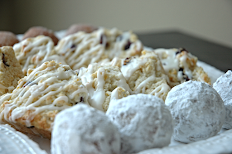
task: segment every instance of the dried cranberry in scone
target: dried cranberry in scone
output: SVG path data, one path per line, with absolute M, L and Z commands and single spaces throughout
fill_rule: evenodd
M 102 28 L 102 27 L 90 33 L 87 33 L 82 31 L 65 37 L 60 40 L 58 44 L 55 48 L 57 54 L 64 56 L 66 63 L 69 64 L 72 69 L 78 69 L 82 67 L 86 67 L 90 64 L 103 61 L 107 59 L 111 60 L 116 57 L 125 58 L 131 56 L 140 55 L 143 48 L 142 44 L 134 33 L 130 32 L 123 32 L 115 28 L 111 29 Z

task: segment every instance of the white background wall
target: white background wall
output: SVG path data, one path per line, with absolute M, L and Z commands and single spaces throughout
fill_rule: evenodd
M 9 29 L 17 33 L 24 33 L 30 26 L 41 25 L 54 30 L 59 30 L 68 28 L 72 23 L 89 23 L 98 26 L 104 26 L 109 28 L 114 27 L 124 30 L 132 30 L 136 32 L 140 32 L 157 31 L 171 29 L 178 29 L 200 37 L 232 47 L 232 0 L 113 0 L 65 0 L 21 0 L 5 2 L 4 6 L 8 5 L 9 9 L 2 10 L 3 2 L 0 2 L 0 14 L 4 11 L 6 12 L 2 18 L 4 23 L 0 22 L 0 27 L 2 30 Z M 8 13 L 10 9 L 12 13 Z

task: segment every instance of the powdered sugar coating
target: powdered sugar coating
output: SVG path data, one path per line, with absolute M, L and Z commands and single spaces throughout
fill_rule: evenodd
M 225 74 L 218 78 L 216 82 L 213 84 L 213 88 L 218 92 L 224 102 L 226 113 L 225 122 L 223 126 L 222 127 L 227 129 L 231 129 L 232 127 L 232 71 L 230 70 L 225 73 Z
M 217 134 L 220 130 L 224 122 L 225 118 L 225 109 L 223 101 L 219 95 L 212 87 L 205 83 L 196 81 L 189 81 L 176 86 L 169 92 L 165 102 L 170 109 L 173 118 L 175 123 L 174 128 L 174 132 L 173 136 L 175 140 L 187 143 L 197 141 L 211 137 Z
M 109 108 L 106 113 L 107 116 L 109 116 L 113 123 L 118 127 L 121 134 L 121 153 L 129 153 L 138 152 L 145 149 L 162 147 L 167 146 L 170 142 L 173 130 L 172 119 L 170 112 L 161 99 L 155 96 L 146 94 L 138 94 L 136 95 L 131 95 L 118 100 L 116 99 L 111 101 Z
M 94 154 L 119 154 L 120 150 L 120 138 L 118 130 L 111 122 L 104 113 L 95 109 L 84 104 L 78 104 L 78 105 L 63 111 L 58 114 L 55 119 L 53 133 L 52 131 L 51 150 L 52 154 Z

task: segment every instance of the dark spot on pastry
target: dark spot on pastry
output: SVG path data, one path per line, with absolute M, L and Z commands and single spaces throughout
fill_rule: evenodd
M 25 87 L 29 85 L 31 86 L 34 85 L 39 85 L 36 83 L 34 83 L 30 81 L 27 82 L 22 86 Z
M 77 47 L 75 44 L 71 44 L 73 45 L 69 48 L 73 49 Z
M 128 57 L 124 60 L 123 65 L 126 65 L 130 62 L 131 58 L 129 57 Z
M 162 65 L 166 65 L 166 63 L 162 63 Z
M 101 35 L 100 40 L 99 44 L 100 43 L 101 44 L 106 48 L 108 48 L 110 45 L 108 41 L 107 43 L 107 39 L 105 35 Z
M 34 128 L 34 126 L 28 126 L 30 127 L 26 127 L 29 128 Z
M 193 99 L 192 102 L 195 103 L 198 101 L 195 99 Z
M 177 52 L 176 51 L 176 55 L 177 55 L 183 52 L 184 51 L 188 53 L 188 51 L 184 48 L 179 48 Z
M 128 50 L 130 48 L 131 44 L 131 43 L 128 39 L 126 46 L 125 44 L 124 50 Z
M 99 142 L 94 141 L 96 142 L 93 142 L 93 143 L 98 151 L 101 151 L 100 146 L 98 143 Z
M 182 78 L 186 81 L 189 81 L 190 80 L 187 75 Z
M 5 55 L 6 54 L 2 53 L 2 60 L 5 66 L 9 67 L 10 65 L 7 64 L 5 59 Z
M 106 38 L 105 39 L 105 35 L 101 35 L 100 40 L 100 42 L 98 43 L 103 44 L 104 43 Z
M 75 102 L 75 104 L 82 103 L 84 103 L 84 98 L 82 97 L 80 97 L 80 102 Z
M 183 72 L 183 68 L 178 68 L 180 69 L 178 70 Z
M 80 97 L 80 102 L 84 102 L 84 98 L 82 97 Z
M 110 43 L 108 41 L 105 45 L 106 50 L 110 45 Z
M 31 83 L 31 81 L 27 82 L 22 86 L 25 87 Z
M 179 71 L 182 72 L 183 78 L 185 81 L 189 81 L 190 79 L 184 72 L 184 68 L 179 68 Z

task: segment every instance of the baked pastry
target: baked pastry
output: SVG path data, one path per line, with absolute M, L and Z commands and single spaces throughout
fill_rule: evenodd
M 50 30 L 44 27 L 40 26 L 36 26 L 34 27 L 29 28 L 26 32 L 25 32 L 23 37 L 22 40 L 24 40 L 28 38 L 31 38 L 36 37 L 40 35 L 42 35 L 47 36 L 51 38 L 55 45 L 57 45 L 57 44 L 59 40 L 52 31 L 53 30 Z
M 66 64 L 63 59 L 63 57 L 56 54 L 54 50 L 54 44 L 51 38 L 47 36 L 42 36 L 42 35 L 32 38 L 28 38 L 14 45 L 13 48 L 15 52 L 15 55 L 17 59 L 22 67 L 22 70 L 25 76 L 27 74 L 27 70 L 30 69 L 34 69 L 39 66 L 44 62 L 54 60 L 58 63 Z
M 151 148 L 160 148 L 169 145 L 171 137 L 173 132 L 172 117 L 169 110 L 161 99 L 155 96 L 143 94 L 138 94 L 136 95 L 131 95 L 127 97 L 120 99 L 114 99 L 111 103 L 108 110 L 107 110 L 106 114 L 111 120 L 118 128 L 121 135 L 121 153 L 136 153 L 143 150 Z
M 3 46 L 5 47 L 0 47 L 0 96 L 6 93 L 11 92 L 15 89 L 18 84 L 18 81 L 24 76 L 21 70 L 21 67 L 15 56 L 13 48 L 9 46 Z
M 215 135 L 220 131 L 223 124 L 225 120 L 225 109 L 223 101 L 218 93 L 211 86 L 204 82 L 194 81 L 188 81 L 176 86 L 169 92 L 167 97 L 165 103 L 169 108 L 175 123 L 174 128 L 173 138 L 178 141 L 185 142 L 183 143 L 188 143 L 206 139 Z
M 232 74 L 231 70 L 228 70 L 225 74 L 218 78 L 214 84 L 213 83 L 213 87 L 218 93 L 221 97 L 224 102 L 226 112 L 225 121 L 225 122 L 222 127 L 228 129 L 232 129 Z
M 64 56 L 67 64 L 73 69 L 78 69 L 82 67 L 88 67 L 88 65 L 92 63 L 96 63 L 108 58 L 111 60 L 115 57 L 125 57 L 137 55 L 140 55 L 141 51 L 143 47 L 141 42 L 137 39 L 136 35 L 131 32 L 123 32 L 117 29 L 110 29 L 101 28 L 91 33 L 86 33 L 82 31 L 68 36 L 61 39 L 56 47 L 55 47 L 57 54 Z
M 158 55 L 161 60 L 164 69 L 169 78 L 169 84 L 172 88 L 173 87 L 186 81 L 192 80 L 205 82 L 209 84 L 211 84 L 211 82 L 209 76 L 204 71 L 201 67 L 196 66 L 197 61 L 197 57 L 194 56 L 185 49 L 183 48 L 175 49 L 177 48 L 171 49 L 165 49 L 161 48 L 159 49 L 155 49 L 154 52 Z
M 102 111 L 107 111 L 109 105 L 111 100 L 114 99 L 119 99 L 127 96 L 131 94 L 131 90 L 126 82 L 125 78 L 123 76 L 118 67 L 109 65 L 100 65 L 96 63 L 88 65 L 88 68 L 84 68 L 84 67 L 80 69 L 78 75 L 82 80 L 83 84 L 85 85 L 88 90 L 89 94 L 89 99 L 88 101 L 91 106 Z
M 16 36 L 16 35 L 11 32 L 7 31 L 0 31 L 0 47 L 5 46 L 12 46 L 17 43 L 19 42 L 19 41 Z
M 28 75 L 21 79 L 18 84 L 17 88 L 11 93 L 6 94 L 0 97 L 1 106 L 0 107 L 0 122 L 10 124 L 16 129 L 22 132 L 39 135 L 50 139 L 54 118 L 60 111 L 75 105 L 79 103 L 84 103 L 88 104 L 88 93 L 86 88 L 82 83 L 80 78 L 76 74 L 69 66 L 56 63 L 53 61 L 43 63 L 40 67 L 33 70 L 28 71 Z
M 123 60 L 118 59 L 114 59 L 111 63 L 113 65 L 119 66 L 129 86 L 133 92 L 133 94 L 143 93 L 146 94 L 151 94 L 157 96 L 165 101 L 165 99 L 170 89 L 169 85 L 167 83 L 168 78 L 164 71 L 161 63 L 157 55 L 153 52 L 144 50 L 143 52 L 142 50 L 142 55 L 139 57 L 130 57 L 126 58 Z
M 117 128 L 109 119 L 104 113 L 100 111 L 88 106 L 84 104 L 80 104 L 60 112 L 56 117 L 54 123 L 54 128 L 52 133 L 51 148 L 51 153 L 54 154 L 96 154 L 120 154 L 120 136 L 119 132 Z
M 65 34 L 65 36 L 67 36 L 78 32 L 81 31 L 88 33 L 91 33 L 99 28 L 96 27 L 91 25 L 85 24 L 74 24 L 70 26 L 67 30 Z

